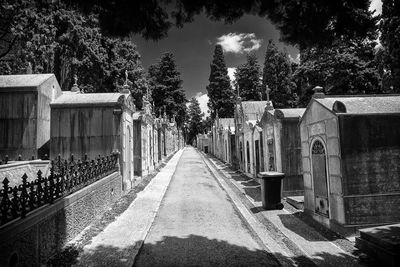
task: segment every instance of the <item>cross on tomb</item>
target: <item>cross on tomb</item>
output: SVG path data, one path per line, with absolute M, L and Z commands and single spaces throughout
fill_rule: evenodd
M 128 72 L 129 71 L 125 70 L 125 81 L 124 85 L 128 85 Z
M 267 84 L 266 87 L 266 92 L 265 90 L 266 94 L 268 103 L 270 101 L 270 97 L 269 94 L 271 90 L 269 88 Z
M 74 75 L 74 83 L 72 88 L 71 89 L 72 92 L 80 92 L 80 90 L 78 86 L 78 82 L 77 84 L 78 78 L 76 72 Z

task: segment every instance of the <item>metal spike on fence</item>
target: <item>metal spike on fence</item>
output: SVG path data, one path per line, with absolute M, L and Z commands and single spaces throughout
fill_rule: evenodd
M 60 155 L 57 160 L 51 160 L 51 163 L 48 177 L 43 177 L 43 172 L 38 170 L 37 175 L 37 179 L 28 182 L 28 177 L 25 173 L 22 177 L 22 183 L 14 187 L 9 187 L 9 181 L 7 177 L 3 179 L 3 187 L 0 191 L 1 202 L 0 203 L 0 212 L 1 216 L 0 225 L 4 224 L 19 217 L 24 218 L 28 212 L 33 210 L 47 203 L 51 204 L 57 199 L 68 194 L 76 191 L 85 186 L 110 174 L 111 171 L 115 171 L 118 163 L 118 155 L 114 153 L 110 155 L 99 156 L 91 160 L 85 155 L 83 162 L 80 158 L 76 163 L 72 154 L 71 156 L 72 161 L 62 160 Z

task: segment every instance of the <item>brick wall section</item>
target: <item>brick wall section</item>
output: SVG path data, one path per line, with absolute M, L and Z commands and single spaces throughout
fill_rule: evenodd
M 122 177 L 118 172 L 116 172 L 58 201 L 51 205 L 47 205 L 28 214 L 26 218 L 11 222 L 0 228 L 0 266 L 8 266 L 9 259 L 15 253 L 17 254 L 19 263 L 22 266 L 28 265 L 37 266 L 45 264 L 48 258 L 53 255 L 57 248 L 61 247 L 67 242 L 71 240 L 98 217 L 122 195 L 122 189 L 121 185 Z

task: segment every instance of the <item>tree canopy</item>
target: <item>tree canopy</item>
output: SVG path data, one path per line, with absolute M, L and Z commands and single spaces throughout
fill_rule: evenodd
M 67 8 L 63 5 L 30 5 L 24 12 L 14 15 L 13 26 L 10 33 L 16 37 L 15 45 L 0 62 L 0 73 L 5 74 L 19 74 L 26 73 L 29 67 L 33 73 L 54 73 L 63 91 L 72 88 L 74 74 L 77 74 L 80 89 L 86 92 L 97 92 L 116 91 L 124 83 L 124 71 L 128 70 L 131 90 L 135 97 L 142 92 L 146 90 L 145 72 L 140 61 L 140 56 L 135 46 L 131 41 L 117 38 L 111 38 L 102 34 L 99 27 L 97 16 L 93 15 L 85 16 L 75 10 Z M 24 3 L 24 0 L 17 0 L 15 5 Z M 137 100 L 137 106 L 142 104 Z
M 185 120 L 186 106 L 187 100 L 182 86 L 182 82 L 179 71 L 178 72 L 173 54 L 169 52 L 163 54 L 157 63 L 150 66 L 148 72 L 152 99 L 155 106 L 156 115 L 161 115 L 165 107 L 168 117 L 176 116 L 177 123 L 180 127 Z
M 301 55 L 301 64 L 298 66 L 294 75 L 301 95 L 301 102 L 304 107 L 313 93 L 311 89 L 318 85 L 324 87 L 325 93 L 338 95 L 351 94 L 368 94 L 381 93 L 382 91 L 379 85 L 380 76 L 374 59 L 375 55 L 374 42 L 369 42 L 365 39 L 361 40 L 341 40 L 336 42 L 329 48 L 318 49 L 314 48 L 303 51 Z
M 212 63 L 210 64 L 210 68 L 209 85 L 207 86 L 207 90 L 209 99 L 208 106 L 210 109 L 210 114 L 212 119 L 214 119 L 217 111 L 220 117 L 225 118 L 229 118 L 233 117 L 234 103 L 235 102 L 234 95 L 231 85 L 221 45 L 216 45 L 214 52 Z
M 95 12 L 99 14 L 102 27 L 106 32 L 116 35 L 126 35 L 130 33 L 139 34 L 146 38 L 157 39 L 165 37 L 168 31 L 173 25 L 181 27 L 186 23 L 192 22 L 198 14 L 203 13 L 211 20 L 229 23 L 235 22 L 245 14 L 251 14 L 269 18 L 280 31 L 282 40 L 287 43 L 299 45 L 301 49 L 316 45 L 328 45 L 339 36 L 344 36 L 350 38 L 364 36 L 376 25 L 376 19 L 369 10 L 370 0 L 318 0 L 300 1 L 296 0 L 278 1 L 246 0 L 227 1 L 223 0 L 206 1 L 178 0 L 173 1 L 167 0 L 139 0 L 135 1 L 125 0 L 61 0 L 72 5 L 77 5 L 87 12 Z
M 262 86 L 260 80 L 261 76 L 261 72 L 259 64 L 258 64 L 256 55 L 251 53 L 246 56 L 246 63 L 243 64 L 237 67 L 235 74 L 235 84 L 236 88 L 239 92 L 240 97 L 244 101 L 248 101 L 252 100 L 254 101 L 258 101 L 262 100 Z

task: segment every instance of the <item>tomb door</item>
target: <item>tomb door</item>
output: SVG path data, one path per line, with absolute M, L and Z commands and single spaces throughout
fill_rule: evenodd
M 230 156 L 229 154 L 231 161 L 231 163 L 236 164 L 237 164 L 237 161 L 235 153 L 236 153 L 235 138 L 235 136 L 233 135 L 231 135 L 230 144 Z
M 268 158 L 268 171 L 276 171 L 275 164 L 275 156 L 274 141 L 273 139 L 269 139 L 267 140 Z
M 243 160 L 244 162 L 243 155 L 243 146 L 241 141 L 239 145 L 240 151 L 240 165 L 243 166 Z
M 225 159 L 227 163 L 228 161 L 228 147 L 227 140 L 225 140 Z
M 127 130 L 125 144 L 125 154 L 126 176 L 128 180 L 131 180 L 133 175 L 133 145 L 130 127 L 128 125 Z
M 251 165 L 250 160 L 250 148 L 248 140 L 246 143 L 246 147 L 247 161 L 247 172 L 250 173 L 250 163 Z
M 255 161 L 256 167 L 256 173 L 257 175 L 260 171 L 260 153 L 259 144 L 259 140 L 256 140 L 255 143 L 255 151 L 256 163 Z
M 321 141 L 318 140 L 313 143 L 312 149 L 312 170 L 314 190 L 315 204 L 315 212 L 324 216 L 329 217 L 329 210 L 328 187 L 327 181 L 326 162 L 326 154 L 325 149 Z

